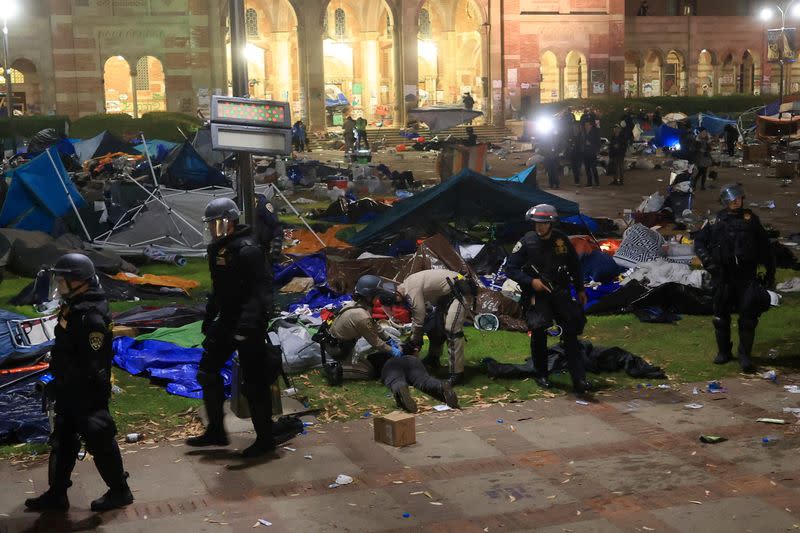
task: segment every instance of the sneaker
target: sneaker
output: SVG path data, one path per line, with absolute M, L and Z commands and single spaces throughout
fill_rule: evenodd
M 91 510 L 97 512 L 102 512 L 126 506 L 134 502 L 134 498 L 127 484 L 121 489 L 114 490 L 112 489 L 108 490 L 103 496 L 91 502 Z
M 408 386 L 404 386 L 394 393 L 394 397 L 397 404 L 397 406 L 410 413 L 417 413 L 417 407 L 416 403 L 411 395 Z
M 69 509 L 70 505 L 66 492 L 60 493 L 50 489 L 37 497 L 25 499 L 24 506 L 29 510 L 34 511 L 44 512 L 48 511 L 65 512 Z

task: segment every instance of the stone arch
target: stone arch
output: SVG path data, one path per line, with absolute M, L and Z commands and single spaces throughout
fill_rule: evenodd
M 39 114 L 42 112 L 41 105 L 41 91 L 40 80 L 38 70 L 34 62 L 24 56 L 11 61 L 12 89 L 13 93 L 21 93 L 24 95 L 22 101 L 18 103 L 16 97 L 14 101 L 15 110 L 18 106 L 21 112 L 29 114 Z
M 740 60 L 734 51 L 728 51 L 721 55 L 721 63 L 718 68 L 718 94 L 723 95 L 729 95 L 737 92 L 737 78 L 738 68 Z
M 664 60 L 662 77 L 663 81 L 663 85 L 662 94 L 672 96 L 686 95 L 686 70 L 685 55 L 681 50 L 672 49 L 667 52 Z
M 134 115 L 141 116 L 146 112 L 167 111 L 166 82 L 165 72 L 162 61 L 153 55 L 141 56 L 137 61 L 134 73 L 133 84 L 136 97 L 134 101 L 135 108 Z
M 696 87 L 696 94 L 710 96 L 714 95 L 717 91 L 715 76 L 715 71 L 717 64 L 717 54 L 712 50 L 706 49 L 702 49 L 698 52 L 697 59 L 697 65 L 698 79 Z
M 553 51 L 548 49 L 543 51 L 540 56 L 540 103 L 546 103 L 555 102 L 562 99 L 560 84 L 560 65 L 558 57 Z
M 643 65 L 643 60 L 640 52 L 628 49 L 625 53 L 625 74 L 624 78 L 625 82 L 624 93 L 625 97 L 636 97 L 640 96 L 640 84 L 641 72 Z
M 663 93 L 663 82 L 662 78 L 664 61 L 664 54 L 659 49 L 648 49 L 643 58 L 643 66 L 641 70 L 641 94 L 646 97 L 653 96 L 661 96 Z
M 564 69 L 564 94 L 561 98 L 588 98 L 589 72 L 587 59 L 585 53 L 575 50 L 571 50 L 566 54 Z
M 134 95 L 130 63 L 121 55 L 114 55 L 107 58 L 103 64 L 104 103 L 105 113 L 124 113 L 134 116 L 135 114 Z

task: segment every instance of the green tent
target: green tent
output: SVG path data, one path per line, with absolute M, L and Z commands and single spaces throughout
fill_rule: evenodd
M 556 207 L 560 216 L 564 217 L 579 214 L 579 204 L 543 191 L 529 184 L 500 182 L 469 170 L 465 170 L 447 181 L 399 202 L 349 239 L 354 246 L 363 246 L 396 231 L 412 226 L 427 226 L 461 220 L 477 220 L 498 223 L 522 221 L 525 213 L 531 206 L 545 202 Z

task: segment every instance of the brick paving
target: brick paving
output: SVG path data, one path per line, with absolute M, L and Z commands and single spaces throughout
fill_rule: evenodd
M 68 516 L 25 514 L 21 501 L 47 488 L 45 464 L 28 467 L 0 466 L 0 533 L 31 531 L 212 531 L 251 531 L 260 517 L 274 525 L 255 527 L 277 532 L 340 531 L 420 531 L 465 533 L 495 531 L 589 532 L 651 531 L 682 532 L 787 531 L 800 530 L 800 428 L 794 415 L 782 412 L 784 407 L 800 407 L 800 394 L 788 394 L 780 385 L 800 382 L 800 376 L 790 376 L 777 385 L 758 379 L 729 379 L 726 393 L 692 395 L 692 389 L 706 384 L 688 384 L 672 389 L 635 389 L 599 395 L 597 404 L 580 405 L 570 396 L 472 408 L 461 411 L 417 415 L 417 445 L 398 449 L 373 442 L 370 419 L 314 426 L 288 444 L 297 451 L 279 450 L 278 457 L 256 463 L 243 463 L 234 453 L 252 441 L 252 433 L 234 433 L 230 449 L 192 450 L 177 442 L 124 445 L 124 457 L 137 501 L 126 509 L 97 516 L 88 510 L 89 501 L 105 489 L 89 462 L 79 462 L 70 496 L 73 505 Z M 711 446 L 698 441 L 700 433 L 727 437 L 729 441 Z M 354 477 L 354 484 L 328 488 L 340 472 Z M 785 418 L 786 426 L 756 423 L 758 417 Z M 766 447 L 761 442 L 763 436 L 779 436 L 780 440 Z M 688 403 L 703 403 L 701 410 L 686 409 Z

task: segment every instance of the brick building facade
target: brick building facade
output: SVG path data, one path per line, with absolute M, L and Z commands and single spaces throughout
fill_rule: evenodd
M 574 97 L 777 92 L 777 76 L 764 61 L 766 25 L 754 17 L 755 0 L 649 0 L 649 17 L 636 16 L 640 0 L 284 0 L 247 0 L 247 56 L 252 95 L 291 101 L 295 115 L 305 117 L 314 130 L 337 122 L 334 103 L 347 101 L 353 112 L 387 124 L 400 122 L 410 106 L 459 103 L 464 92 L 470 92 L 489 120 L 497 124 L 539 103 Z M 12 70 L 19 72 L 15 91 L 24 93 L 28 112 L 68 114 L 71 118 L 107 111 L 139 115 L 152 109 L 191 113 L 205 106 L 210 94 L 228 92 L 230 52 L 227 33 L 227 3 L 223 0 L 33 0 L 9 26 Z M 800 72 L 787 67 L 786 91 L 800 90 Z

